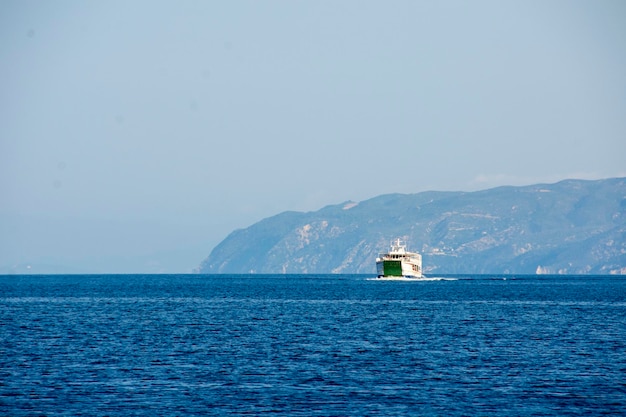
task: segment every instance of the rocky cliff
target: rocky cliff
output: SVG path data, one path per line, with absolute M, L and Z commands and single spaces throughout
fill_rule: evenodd
M 408 243 L 408 249 L 422 253 L 425 273 L 503 273 L 626 274 L 626 177 L 593 181 L 567 180 L 554 184 L 542 184 L 519 187 L 501 187 L 475 192 L 424 192 L 410 195 L 398 194 L 382 195 L 359 203 L 349 202 L 325 207 L 315 212 L 285 212 L 263 220 L 245 229 L 234 231 L 211 252 L 197 270 L 204 273 L 375 273 L 375 258 L 379 252 L 386 251 L 392 238 L 401 237 Z

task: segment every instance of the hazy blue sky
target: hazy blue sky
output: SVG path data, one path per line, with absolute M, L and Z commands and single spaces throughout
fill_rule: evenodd
M 83 272 L 188 272 L 198 265 L 211 249 L 232 231 L 286 210 L 310 211 L 348 200 L 358 201 L 391 192 L 414 193 L 429 190 L 476 190 L 495 186 L 553 182 L 566 178 L 600 178 L 626 175 L 626 1 L 610 1 L 415 1 L 15 1 L 5 0 L 0 5 L 0 273 L 20 264 L 36 272 L 60 270 Z

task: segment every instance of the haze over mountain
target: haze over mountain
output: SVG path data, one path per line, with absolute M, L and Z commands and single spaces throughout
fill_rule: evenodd
M 519 187 L 507 186 L 474 192 L 423 192 L 415 194 L 387 194 L 360 202 L 349 202 L 328 206 L 313 212 L 285 212 L 258 222 L 247 228 L 234 231 L 214 249 L 197 270 L 203 273 L 375 273 L 375 257 L 380 252 L 385 251 L 393 238 L 400 237 L 408 242 L 409 248 L 423 253 L 425 273 L 497 273 L 626 274 L 626 177 L 592 181 L 567 180 L 552 184 L 541 184 Z
M 3 0 L 0 7 L 0 274 L 92 273 L 189 273 L 231 232 L 283 211 L 308 212 L 346 200 L 363 201 L 388 193 L 411 194 L 430 190 L 471 192 L 499 186 L 552 183 L 569 178 L 593 180 L 626 176 L 626 24 L 626 0 L 470 1 L 389 0 L 297 1 L 155 1 Z M 409 243 L 420 249 L 424 235 Z

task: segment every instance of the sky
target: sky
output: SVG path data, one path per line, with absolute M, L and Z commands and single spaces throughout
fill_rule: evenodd
M 594 179 L 626 176 L 626 4 L 623 0 L 399 1 L 276 1 L 59 1 L 7 0 L 0 2 L 0 272 L 67 273 L 181 273 L 193 271 L 215 246 L 232 232 L 284 211 L 313 211 L 349 200 L 361 201 L 383 194 L 446 190 L 473 191 L 498 186 L 556 182 L 568 178 Z

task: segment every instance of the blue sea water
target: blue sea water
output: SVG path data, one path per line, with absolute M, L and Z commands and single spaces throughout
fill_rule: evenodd
M 458 276 L 421 282 L 379 281 L 360 275 L 163 275 L 65 276 L 0 276 L 0 416 L 208 415 L 281 415 L 359 416 L 372 415 L 509 416 L 626 415 L 626 278 L 605 276 Z

